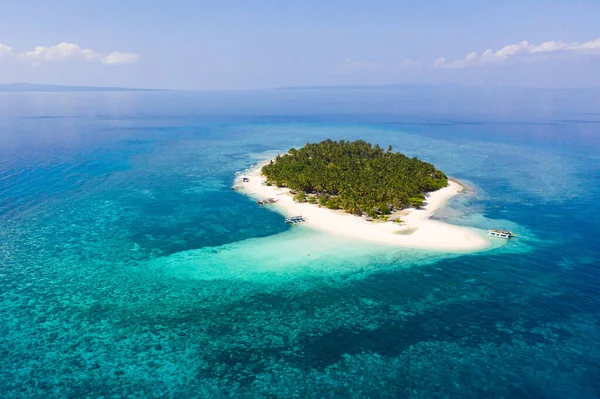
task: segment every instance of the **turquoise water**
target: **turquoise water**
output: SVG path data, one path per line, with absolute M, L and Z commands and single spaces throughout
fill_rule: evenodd
M 598 268 L 600 221 L 596 210 L 600 195 L 600 91 L 493 91 L 446 89 L 380 90 L 325 90 L 212 93 L 33 93 L 0 95 L 0 392 L 7 398 L 55 397 L 344 398 L 600 398 L 600 272 Z M 371 141 L 423 158 L 472 188 L 436 215 L 438 219 L 483 229 L 494 225 L 518 231 L 519 238 L 479 253 L 459 254 L 393 248 L 328 236 L 301 226 L 288 227 L 279 215 L 230 190 L 235 173 L 284 149 L 327 138 Z

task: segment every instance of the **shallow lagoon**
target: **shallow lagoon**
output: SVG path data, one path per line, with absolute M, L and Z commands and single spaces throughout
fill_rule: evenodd
M 599 396 L 599 327 L 598 218 L 594 205 L 599 199 L 598 93 L 533 92 L 520 93 L 359 91 L 350 93 L 323 90 L 311 92 L 179 93 L 75 93 L 3 94 L 0 98 L 0 274 L 1 358 L 0 386 L 6 397 L 126 396 L 165 397 L 505 397 L 593 398 Z M 425 159 L 473 188 L 435 216 L 443 220 L 484 229 L 492 225 L 515 229 L 520 237 L 486 252 L 453 254 L 391 248 L 336 238 L 298 226 L 285 226 L 283 217 L 230 190 L 235 173 L 285 148 L 327 138 L 367 139 Z

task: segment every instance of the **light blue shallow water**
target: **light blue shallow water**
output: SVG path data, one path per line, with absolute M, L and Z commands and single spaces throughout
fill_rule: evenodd
M 416 88 L 378 90 L 311 90 L 222 93 L 36 93 L 0 94 L 0 389 L 3 397 L 120 397 L 283 398 L 291 397 L 376 398 L 600 398 L 600 273 L 598 269 L 600 222 L 596 209 L 600 196 L 600 91 L 496 91 Z M 333 237 L 302 227 L 284 225 L 283 217 L 230 190 L 234 174 L 274 152 L 328 138 L 376 142 L 425 159 L 473 188 L 435 216 L 441 219 L 478 228 L 501 226 L 518 231 L 519 238 L 490 250 L 472 254 L 452 254 L 385 247 Z

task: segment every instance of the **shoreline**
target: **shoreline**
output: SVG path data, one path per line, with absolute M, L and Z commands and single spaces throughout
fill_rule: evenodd
M 234 185 L 238 187 L 238 191 L 255 199 L 276 198 L 276 203 L 266 205 L 288 217 L 301 215 L 309 219 L 302 224 L 334 234 L 351 238 L 383 244 L 412 248 L 461 252 L 482 250 L 493 245 L 476 229 L 455 225 L 431 219 L 435 211 L 443 207 L 448 200 L 467 188 L 454 179 L 448 179 L 449 186 L 426 194 L 426 205 L 420 209 L 408 208 L 391 215 L 398 216 L 405 222 L 401 224 L 389 221 L 368 221 L 363 217 L 350 214 L 340 210 L 333 210 L 313 204 L 294 202 L 289 189 L 264 185 L 265 179 L 261 173 L 262 166 L 271 161 L 269 160 L 257 164 L 235 178 Z M 242 177 L 247 177 L 249 182 L 242 182 Z

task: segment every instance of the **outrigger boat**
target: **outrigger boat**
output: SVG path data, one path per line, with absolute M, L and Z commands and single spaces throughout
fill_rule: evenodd
M 285 223 L 292 224 L 296 224 L 308 221 L 308 218 L 307 218 L 303 216 L 296 216 L 292 217 L 285 219 Z
M 489 229 L 488 231 L 487 229 L 487 234 L 491 236 L 500 238 L 509 239 L 517 236 L 517 234 L 515 234 L 508 230 L 498 229 Z

